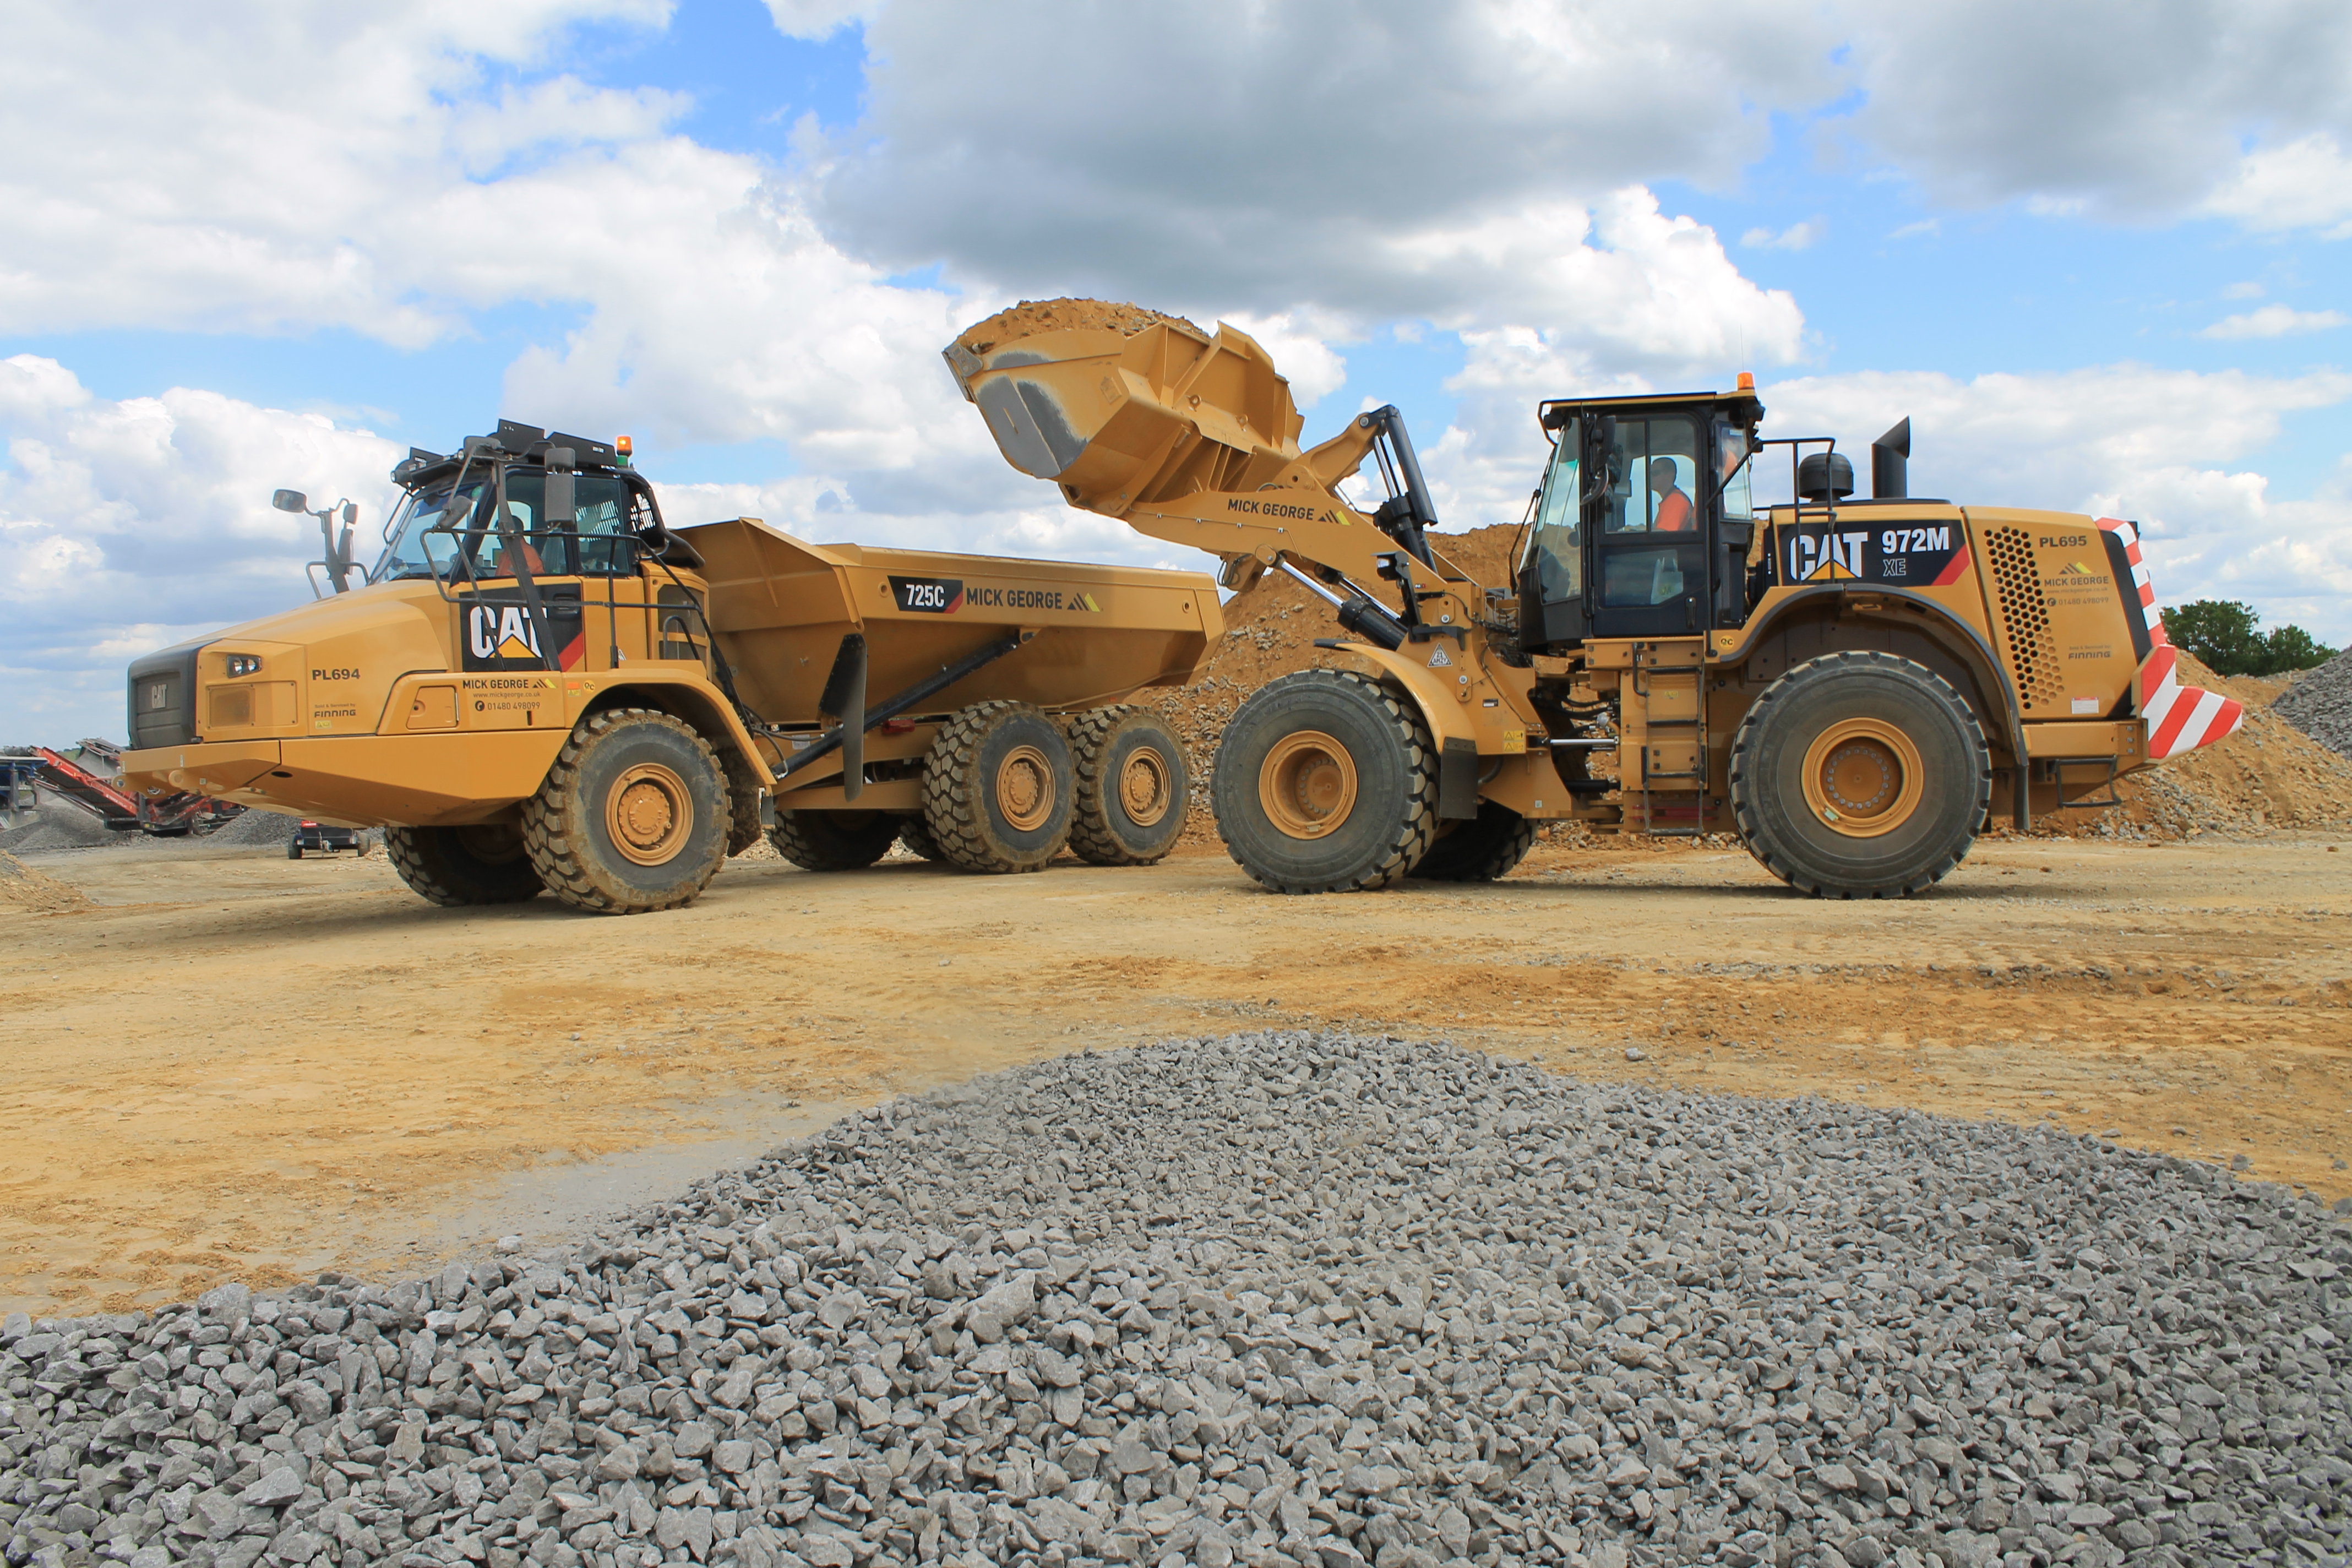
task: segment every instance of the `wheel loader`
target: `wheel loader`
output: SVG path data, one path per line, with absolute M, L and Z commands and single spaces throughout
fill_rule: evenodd
M 897 844 L 970 872 L 1035 871 L 1066 847 L 1096 865 L 1146 865 L 1166 855 L 1184 828 L 1191 784 L 1183 745 L 1157 713 L 1122 700 L 1140 689 L 1189 681 L 1223 628 L 1217 591 L 1206 574 L 804 542 L 752 517 L 671 529 L 625 438 L 608 443 L 507 422 L 446 455 L 415 448 L 392 473 L 402 490 L 373 569 L 352 562 L 349 528 L 327 543 L 331 595 L 142 658 L 130 667 L 126 787 L 150 798 L 189 790 L 343 827 L 383 826 L 388 858 L 414 891 L 446 907 L 509 903 L 547 892 L 581 910 L 626 913 L 676 907 L 699 895 L 724 861 L 767 836 L 783 857 L 814 871 L 872 866 Z M 279 491 L 280 510 L 309 511 L 304 496 Z
M 1731 392 L 1544 399 L 1533 412 L 1551 449 L 1513 553 L 1515 582 L 1486 586 L 1449 562 L 1429 535 L 1439 521 L 1409 435 L 1393 406 L 1367 412 L 1308 449 L 1286 381 L 1245 332 L 1085 300 L 1022 305 L 970 329 L 944 351 L 951 372 L 1014 468 L 1056 485 L 1068 502 L 1219 556 L 1228 590 L 1278 570 L 1328 603 L 1340 635 L 1318 642 L 1339 666 L 1285 676 L 1254 693 L 1225 727 L 1210 788 L 1218 827 L 1234 859 L 1265 888 L 1289 892 L 1376 889 L 1407 877 L 1492 879 L 1518 863 L 1547 820 L 1666 837 L 1733 833 L 1774 876 L 1806 894 L 1847 898 L 1916 895 L 1950 872 L 1990 821 L 2113 800 L 2116 778 L 2237 729 L 2238 704 L 2179 683 L 2132 523 L 2062 512 L 1979 507 L 1907 494 L 1908 419 L 1872 445 L 1873 495 L 1855 498 L 1853 462 L 1832 437 L 1764 437 L 1764 407 L 1746 374 Z M 1784 461 L 1792 502 L 1756 505 L 1757 464 Z M 1386 498 L 1363 510 L 1341 492 L 1371 458 Z

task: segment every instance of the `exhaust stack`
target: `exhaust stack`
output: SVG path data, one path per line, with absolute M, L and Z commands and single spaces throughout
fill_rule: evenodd
M 1907 461 L 1911 448 L 1911 426 L 1906 416 L 1873 442 L 1871 448 L 1872 492 L 1874 500 L 1899 500 L 1907 498 Z

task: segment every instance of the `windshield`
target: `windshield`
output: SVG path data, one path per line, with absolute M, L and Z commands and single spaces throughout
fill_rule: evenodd
M 437 568 L 446 573 L 457 552 L 457 540 L 451 534 L 427 532 L 442 524 L 450 504 L 451 489 L 446 486 L 411 492 L 397 508 L 386 531 L 387 549 L 369 580 L 373 583 L 434 576 Z M 478 503 L 483 486 L 478 481 L 465 486 L 458 516 L 462 517 Z

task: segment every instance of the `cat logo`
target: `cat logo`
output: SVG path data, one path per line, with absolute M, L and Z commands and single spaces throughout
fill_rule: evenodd
M 520 605 L 476 605 L 468 607 L 467 619 L 468 649 L 477 659 L 539 659 L 542 658 L 526 612 Z

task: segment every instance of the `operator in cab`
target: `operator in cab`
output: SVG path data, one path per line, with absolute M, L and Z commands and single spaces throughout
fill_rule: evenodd
M 1657 498 L 1651 531 L 1664 532 L 1688 531 L 1694 527 L 1693 509 L 1690 498 L 1678 485 L 1675 465 L 1671 458 L 1662 457 L 1652 459 L 1647 471 L 1648 487 Z

